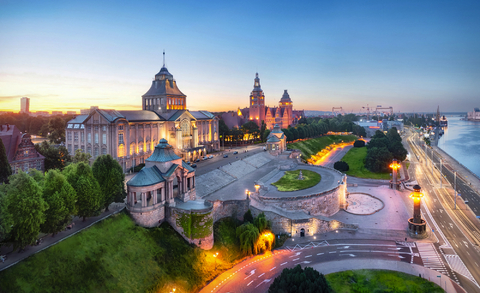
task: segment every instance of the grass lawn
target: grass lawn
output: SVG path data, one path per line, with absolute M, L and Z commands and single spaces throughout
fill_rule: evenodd
M 288 148 L 294 149 L 298 149 L 302 152 L 303 158 L 307 159 L 316 154 L 329 145 L 334 143 L 347 142 L 355 141 L 358 138 L 354 135 L 333 135 L 329 136 L 324 136 L 317 138 L 307 140 L 288 144 Z
M 135 225 L 128 215 L 121 213 L 105 220 L 63 241 L 52 247 L 30 257 L 18 264 L 0 273 L 0 292 L 169 292 L 175 286 L 178 292 L 196 292 L 216 275 L 229 268 L 241 257 L 235 234 L 237 223 L 230 219 L 217 222 L 214 227 L 217 238 L 214 247 L 211 251 L 205 251 L 190 245 L 167 224 L 157 228 L 146 229 Z M 215 260 L 212 256 L 212 251 L 220 252 L 216 260 L 217 269 L 215 272 Z
M 347 162 L 349 166 L 349 171 L 345 172 L 347 175 L 361 178 L 380 179 L 385 179 L 387 180 L 391 178 L 389 173 L 374 173 L 365 168 L 364 163 L 367 153 L 367 147 L 362 147 L 360 148 L 352 147 L 342 159 L 342 161 Z
M 350 270 L 326 275 L 326 279 L 330 284 L 334 292 L 350 293 L 357 292 L 396 292 L 400 293 L 405 292 L 416 292 L 420 293 L 427 292 L 432 293 L 439 292 L 444 292 L 444 290 L 437 285 L 422 278 L 415 276 L 395 271 L 379 270 Z
M 301 170 L 286 171 L 284 175 L 281 179 L 271 185 L 276 186 L 279 191 L 293 191 L 305 189 L 314 186 L 320 182 L 321 178 L 320 174 L 312 171 L 302 169 L 303 180 L 299 180 L 298 177 Z

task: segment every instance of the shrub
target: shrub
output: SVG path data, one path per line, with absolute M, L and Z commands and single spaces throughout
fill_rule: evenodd
M 338 161 L 334 163 L 334 169 L 339 170 L 337 171 L 345 172 L 349 170 L 349 166 L 346 162 L 342 161 Z
M 365 147 L 365 141 L 363 140 L 357 140 L 355 141 L 353 146 L 356 147 Z
M 310 267 L 303 269 L 298 265 L 291 269 L 284 269 L 279 277 L 275 278 L 275 279 L 267 292 L 271 293 L 275 293 L 279 292 L 286 293 L 294 292 L 315 293 L 329 293 L 334 291 L 331 288 L 324 275 Z

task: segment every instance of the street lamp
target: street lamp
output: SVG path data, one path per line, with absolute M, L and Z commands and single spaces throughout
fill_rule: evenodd
M 218 253 L 217 251 L 214 255 L 213 253 L 213 256 L 215 260 L 215 273 L 216 271 L 216 267 L 217 269 L 216 265 L 216 261 L 218 254 Z
M 251 192 L 247 189 L 246 191 L 247 199 L 249 199 L 251 194 Z
M 456 177 L 457 170 L 454 170 L 454 190 L 455 194 L 454 201 L 454 209 L 456 209 L 457 205 L 457 194 L 456 183 L 456 179 L 457 175 Z
M 255 184 L 254 186 L 257 194 L 258 194 L 260 186 L 259 184 Z
M 421 191 L 421 187 L 418 185 L 413 186 L 414 192 L 411 193 L 409 197 L 414 200 L 414 205 L 413 218 L 408 219 L 409 225 L 409 232 L 411 232 L 411 234 L 418 235 L 418 234 L 423 235 L 426 231 L 426 223 L 421 217 L 421 212 L 420 208 L 421 204 L 421 200 L 424 195 Z
M 393 159 L 393 161 L 391 165 L 388 167 L 392 168 L 392 181 L 391 188 L 394 189 L 398 189 L 397 186 L 397 168 L 398 170 L 401 166 L 396 159 Z

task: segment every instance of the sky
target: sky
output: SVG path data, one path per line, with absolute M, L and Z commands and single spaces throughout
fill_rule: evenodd
M 20 111 L 20 97 L 30 97 L 30 111 L 77 110 L 96 106 L 107 109 L 141 109 L 141 97 L 150 88 L 152 79 L 162 66 L 162 51 L 166 51 L 166 64 L 181 91 L 187 95 L 187 109 L 194 110 L 223 111 L 246 107 L 257 71 L 269 106 L 276 106 L 286 88 L 296 109 L 329 111 L 334 107 L 342 107 L 347 113 L 365 111 L 361 107 L 392 106 L 395 112 L 436 111 L 438 105 L 441 111 L 470 111 L 480 103 L 480 1 L 239 1 L 45 1 L 0 0 L 0 111 Z

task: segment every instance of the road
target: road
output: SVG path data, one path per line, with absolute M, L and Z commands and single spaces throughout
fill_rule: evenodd
M 329 261 L 342 260 L 356 258 L 362 258 L 392 260 L 423 265 L 418 249 L 412 243 L 378 240 L 331 240 L 325 241 L 314 242 L 314 246 L 308 246 L 304 249 L 298 248 L 294 250 L 285 249 L 266 254 L 260 255 L 243 262 L 224 273 L 214 280 L 200 291 L 201 293 L 214 292 L 240 292 L 244 293 L 253 292 L 267 292 L 269 287 L 273 281 L 281 272 L 285 268 L 292 268 L 299 264 L 303 266 L 312 266 L 315 264 Z
M 425 196 L 422 202 L 429 210 L 422 210 L 423 216 L 427 221 L 430 227 L 435 230 L 435 234 L 439 241 L 438 245 L 444 252 L 442 255 L 444 259 L 449 258 L 451 263 L 456 262 L 454 257 L 455 253 L 459 256 L 468 270 L 463 269 L 461 265 L 456 270 L 467 277 L 471 274 L 477 283 L 480 282 L 480 257 L 478 248 L 471 240 L 476 236 L 480 236 L 479 231 L 478 222 L 473 214 L 466 208 L 464 203 L 457 201 L 458 205 L 456 211 L 454 208 L 454 201 L 453 190 L 445 179 L 442 183 L 442 188 L 440 188 L 440 172 L 434 168 L 432 174 L 432 166 L 430 161 L 428 166 L 425 161 L 425 153 L 414 137 L 416 134 L 410 133 L 408 138 L 409 144 L 407 147 L 411 155 L 411 166 L 408 171 L 414 176 L 421 187 Z M 469 288 L 469 284 L 460 281 L 462 286 L 469 292 L 478 292 L 480 288 Z M 465 184 L 463 188 L 469 188 Z

